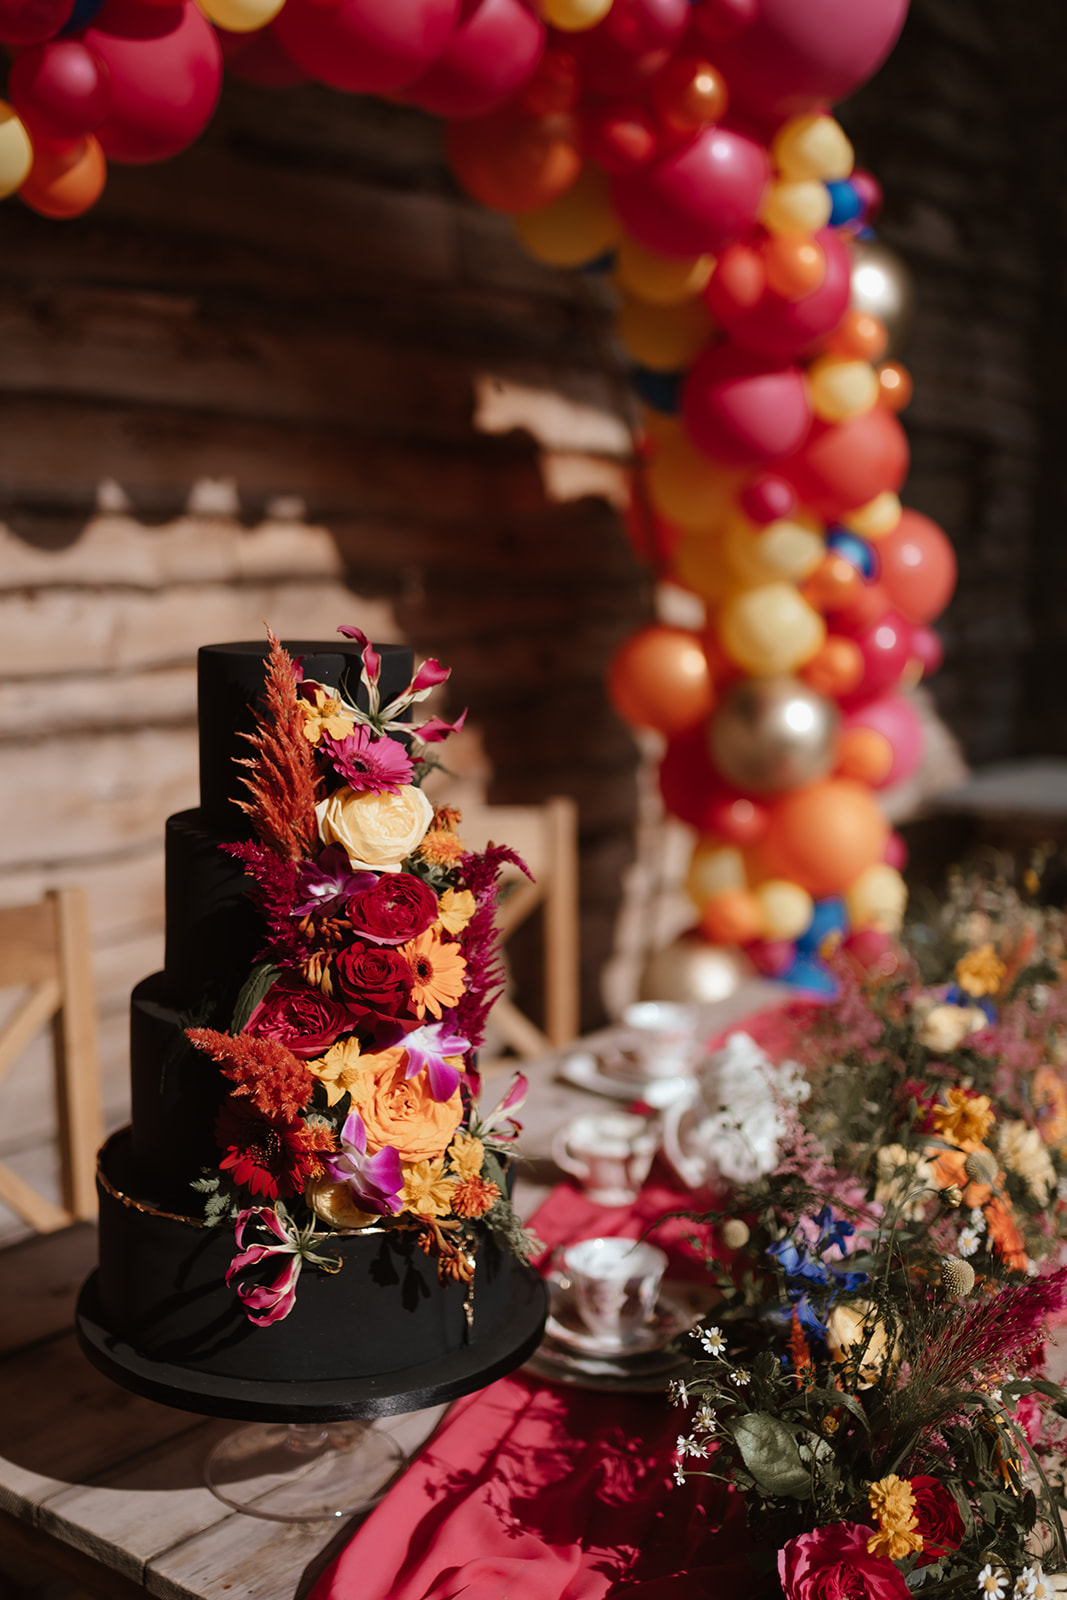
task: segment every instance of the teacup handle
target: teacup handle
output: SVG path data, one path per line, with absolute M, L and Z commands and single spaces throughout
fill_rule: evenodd
M 693 1108 L 693 1098 L 683 1097 L 669 1104 L 665 1111 L 662 1129 L 662 1147 L 667 1160 L 676 1173 L 688 1187 L 695 1190 L 701 1188 L 707 1180 L 708 1174 L 706 1164 L 682 1151 L 679 1139 L 679 1125 L 682 1118 Z
M 564 1127 L 557 1130 L 552 1142 L 552 1157 L 558 1167 L 562 1170 L 584 1182 L 591 1176 L 591 1170 L 586 1163 L 580 1161 L 571 1154 L 567 1140 L 568 1129 Z

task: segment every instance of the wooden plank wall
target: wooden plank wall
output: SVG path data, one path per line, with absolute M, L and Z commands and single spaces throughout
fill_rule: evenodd
M 520 253 L 506 220 L 483 212 L 457 195 L 442 161 L 436 124 L 413 113 L 310 88 L 278 93 L 229 84 L 209 135 L 164 167 L 114 170 L 101 205 L 73 224 L 47 223 L 12 201 L 0 212 L 0 902 L 15 903 L 58 881 L 86 882 L 92 897 L 109 1118 L 125 1107 L 125 1003 L 131 984 L 161 960 L 161 827 L 168 812 L 196 802 L 193 653 L 201 641 L 258 635 L 265 617 L 281 632 L 328 636 L 346 618 L 453 664 L 450 707 L 469 705 L 490 773 L 489 799 L 514 802 L 571 792 L 582 808 L 585 1022 L 600 1020 L 599 971 L 611 948 L 621 877 L 632 851 L 636 749 L 603 700 L 603 670 L 613 647 L 649 613 L 650 592 L 608 500 L 629 436 L 601 349 L 602 306 L 585 282 L 539 268 Z M 0 1153 L 25 1144 L 42 1127 L 41 1062 L 31 1055 L 0 1099 Z M 536 940 L 523 957 L 527 989 L 536 988 Z

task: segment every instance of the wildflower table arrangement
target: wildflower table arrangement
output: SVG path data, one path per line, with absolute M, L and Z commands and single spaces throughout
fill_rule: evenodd
M 694 1365 L 672 1394 L 684 1418 L 675 1453 L 678 1483 L 703 1474 L 743 1496 L 767 1591 L 794 1600 L 900 1600 L 908 1594 L 1043 1597 L 1067 1591 L 1062 1456 L 1067 1440 L 1067 1393 L 1044 1375 L 1048 1328 L 1067 1307 L 1067 1184 L 1067 985 L 1063 977 L 1063 918 L 1001 884 L 960 874 L 937 916 L 910 929 L 905 948 L 883 942 L 864 966 L 844 948 L 828 957 L 840 990 L 833 1005 L 794 1008 L 794 1049 L 804 1073 L 801 1088 L 778 1104 L 778 1139 L 757 1174 L 702 1218 L 722 1298 L 713 1319 L 687 1336 Z

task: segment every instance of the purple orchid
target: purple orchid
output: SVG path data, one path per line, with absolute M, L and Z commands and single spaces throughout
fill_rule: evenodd
M 324 734 L 323 742 L 328 758 L 336 771 L 354 791 L 395 793 L 412 779 L 413 762 L 399 741 L 388 737 L 376 738 L 366 726 L 359 726 L 341 741 Z
M 367 1138 L 365 1126 L 359 1114 L 353 1110 L 348 1117 L 340 1134 L 342 1150 L 340 1155 L 325 1158 L 323 1165 L 332 1181 L 346 1183 L 359 1206 L 366 1211 L 396 1215 L 401 1209 L 400 1195 L 404 1182 L 398 1151 L 393 1146 L 385 1146 L 373 1156 L 367 1156 Z
M 465 1054 L 470 1048 L 470 1041 L 456 1030 L 450 1022 L 443 1021 L 438 1023 L 425 1024 L 404 1036 L 402 1042 L 408 1054 L 406 1078 L 412 1078 L 425 1068 L 428 1074 L 428 1083 L 431 1096 L 439 1102 L 448 1101 L 459 1087 L 460 1077 L 458 1069 L 447 1061 L 446 1057 Z
M 368 871 L 353 872 L 346 852 L 342 845 L 334 844 L 324 849 L 315 862 L 303 861 L 297 865 L 296 901 L 292 909 L 292 916 L 302 916 L 312 912 L 329 911 L 337 903 L 346 903 L 349 898 L 372 887 L 377 880 L 377 875 Z
M 268 1326 L 287 1317 L 295 1305 L 296 1289 L 303 1262 L 307 1261 L 330 1272 L 339 1271 L 340 1263 L 336 1257 L 317 1254 L 312 1247 L 321 1237 L 313 1226 L 301 1230 L 293 1223 L 280 1201 L 275 1207 L 260 1206 L 242 1210 L 237 1218 L 235 1237 L 238 1251 L 226 1273 L 225 1282 L 229 1287 L 240 1271 L 274 1257 L 286 1258 L 276 1278 L 268 1284 L 238 1285 L 237 1292 L 250 1322 L 257 1326 Z M 274 1236 L 275 1243 L 243 1245 L 246 1229 L 254 1222 Z

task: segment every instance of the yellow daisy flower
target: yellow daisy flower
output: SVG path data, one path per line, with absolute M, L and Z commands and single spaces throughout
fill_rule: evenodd
M 975 999 L 997 992 L 1005 976 L 1007 969 L 1004 963 L 997 955 L 992 943 L 988 942 L 959 959 L 955 969 L 956 980 L 960 988 Z
M 484 1158 L 484 1146 L 481 1140 L 467 1132 L 461 1130 L 456 1136 L 448 1153 L 450 1158 L 452 1171 L 462 1180 L 480 1177 Z
M 466 926 L 476 910 L 476 900 L 472 891 L 448 889 L 440 896 L 438 904 L 439 916 L 434 931 L 443 930 L 454 936 L 460 933 Z
M 353 718 L 344 708 L 341 700 L 329 696 L 321 686 L 313 686 L 312 691 L 314 701 L 301 698 L 300 705 L 304 715 L 304 735 L 313 746 L 319 743 L 324 732 L 340 742 L 354 731 L 355 723 Z
M 429 1217 L 445 1217 L 450 1213 L 457 1180 L 444 1174 L 444 1156 L 433 1161 L 425 1160 L 414 1163 L 402 1163 L 404 1186 L 400 1197 L 403 1210 Z

